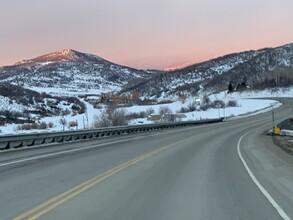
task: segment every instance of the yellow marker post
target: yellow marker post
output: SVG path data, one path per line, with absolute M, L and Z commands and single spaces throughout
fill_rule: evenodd
M 276 127 L 274 129 L 274 135 L 279 135 L 280 133 L 280 128 Z

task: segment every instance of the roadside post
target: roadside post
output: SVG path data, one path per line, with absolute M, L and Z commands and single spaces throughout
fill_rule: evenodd
M 271 104 L 272 110 L 272 119 L 273 133 L 275 135 L 279 135 L 280 133 L 280 128 L 276 127 L 275 126 L 275 117 L 274 110 L 274 106 L 275 105 Z
M 275 126 L 274 125 L 274 108 L 273 104 L 271 104 L 272 110 L 272 124 L 273 130 Z
M 225 119 L 225 106 L 224 104 L 223 111 L 223 116 Z
M 219 119 L 220 117 L 221 119 L 220 110 L 220 104 L 217 104 L 216 106 L 218 110 Z

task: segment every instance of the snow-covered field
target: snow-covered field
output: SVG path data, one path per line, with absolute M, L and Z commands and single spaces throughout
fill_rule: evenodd
M 223 92 L 209 96 L 211 100 L 221 99 L 226 103 L 231 100 L 235 100 L 237 103 L 237 107 L 228 107 L 220 109 L 210 109 L 206 111 L 197 111 L 185 113 L 186 118 L 183 118 L 182 121 L 206 119 L 225 117 L 233 117 L 246 116 L 272 110 L 272 104 L 275 108 L 282 105 L 276 101 L 265 99 L 254 99 L 252 98 L 286 97 L 293 97 L 293 87 L 290 89 L 282 89 L 274 92 L 267 90 L 258 92 L 252 91 L 246 91 L 241 93 L 235 92 L 231 94 L 227 94 Z M 92 125 L 95 118 L 100 116 L 104 109 L 94 109 L 92 105 L 86 102 L 87 112 L 84 114 L 73 116 L 64 116 L 64 118 L 68 123 L 73 121 L 78 123 L 78 129 L 92 128 Z M 186 107 L 191 103 L 195 101 L 195 97 L 188 97 L 183 104 L 182 101 L 178 101 L 168 104 L 144 106 L 133 106 L 124 109 L 129 113 L 138 113 L 142 111 L 145 111 L 150 108 L 154 109 L 155 113 L 153 114 L 158 114 L 161 106 L 166 106 L 170 108 L 173 113 L 177 113 L 182 107 Z M 41 130 L 17 131 L 17 124 L 10 124 L 5 126 L 0 126 L 1 134 L 12 134 L 23 133 L 42 132 Z M 59 131 L 63 130 L 63 126 L 60 123 L 61 116 L 53 117 L 42 118 L 40 122 L 54 123 L 54 127 L 44 131 Z M 145 118 L 137 119 L 130 122 L 131 124 L 152 123 Z M 0 103 L 4 103 L 7 104 L 7 100 L 1 100 L 0 96 Z M 94 94 L 94 91 L 89 91 L 89 94 Z M 17 106 L 18 110 L 21 106 Z M 69 129 L 67 126 L 65 130 Z
M 98 94 L 110 92 L 115 92 L 119 90 L 121 88 L 117 86 L 110 86 L 110 85 L 106 87 L 108 88 L 98 89 L 90 89 L 92 90 L 86 89 L 79 89 L 81 88 L 74 90 L 76 89 L 60 88 L 52 88 L 48 87 L 44 88 L 40 87 L 27 87 L 27 89 L 33 90 L 40 93 L 44 92 L 52 95 L 61 96 L 83 95 L 94 94 Z

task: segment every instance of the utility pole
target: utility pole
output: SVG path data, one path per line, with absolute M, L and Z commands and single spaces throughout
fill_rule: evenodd
M 83 114 L 83 124 L 85 130 L 85 116 Z
M 89 128 L 89 124 L 88 113 L 86 109 L 86 114 L 87 126 L 87 130 Z
M 219 119 L 220 117 L 220 106 L 221 105 L 217 104 L 218 111 Z
M 223 116 L 225 119 L 225 104 L 223 107 Z
M 274 112 L 274 108 L 273 104 L 271 105 L 272 109 L 272 120 L 273 130 L 275 127 L 275 122 L 274 124 L 275 119 Z

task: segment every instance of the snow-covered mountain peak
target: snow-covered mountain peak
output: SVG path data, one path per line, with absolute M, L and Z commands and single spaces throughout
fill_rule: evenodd
M 80 55 L 81 53 L 71 49 L 65 49 L 60 51 L 59 51 L 48 54 L 32 59 L 35 62 L 53 62 L 76 61 L 84 61 Z
M 26 60 L 23 60 L 14 64 L 15 65 L 34 65 L 37 63 L 51 63 L 69 61 L 69 62 L 74 61 L 83 61 L 79 55 L 79 54 L 83 54 L 79 52 L 71 49 L 64 49 L 59 51 L 58 51 L 40 56 L 38 56 L 38 57 Z
M 59 52 L 63 53 L 62 54 L 66 56 L 71 55 L 75 53 L 75 51 L 71 49 L 65 49 Z
M 143 71 L 128 67 L 123 66 L 113 63 L 95 55 L 80 52 L 70 49 L 64 49 L 62 50 L 47 54 L 28 60 L 23 61 L 11 66 L 5 66 L 0 68 L 0 82 L 9 82 L 13 84 L 30 88 L 35 87 L 40 87 L 45 88 L 49 87 L 60 88 L 65 88 L 71 90 L 80 90 L 82 89 L 89 90 L 93 89 L 105 92 L 120 90 L 122 86 L 133 80 L 143 78 L 150 73 Z
M 74 50 L 70 49 L 63 49 L 63 50 L 55 52 L 55 53 L 50 54 L 48 55 L 54 58 L 55 57 L 62 57 L 64 59 L 73 60 L 77 58 L 78 58 L 78 54 L 77 54 L 78 52 Z

